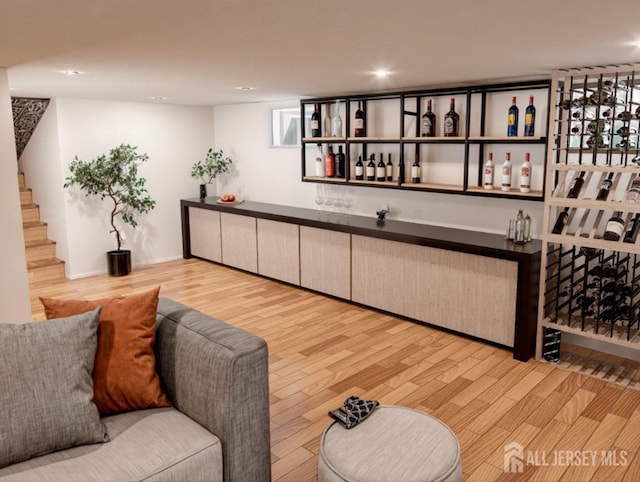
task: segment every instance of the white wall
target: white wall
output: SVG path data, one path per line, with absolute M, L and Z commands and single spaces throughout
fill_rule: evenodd
M 2 310 L 1 322 L 19 323 L 31 320 L 31 313 L 23 235 L 19 193 L 17 179 L 17 164 L 11 102 L 6 69 L 0 67 L 0 214 L 0 220 L 2 227 L 2 235 L 0 235 L 0 253 L 2 253 L 2 269 L 0 269 L 0 306 Z
M 533 219 L 534 234 L 540 238 L 543 209 L 542 202 L 503 199 L 364 187 L 331 185 L 301 182 L 301 153 L 299 148 L 270 148 L 270 112 L 272 108 L 300 104 L 295 100 L 287 103 L 257 103 L 214 107 L 216 148 L 221 148 L 232 157 L 234 164 L 232 173 L 219 178 L 218 193 L 232 192 L 248 200 L 318 209 L 314 201 L 318 193 L 351 201 L 352 207 L 348 209 L 342 208 L 337 211 L 370 216 L 374 216 L 381 203 L 389 204 L 393 219 L 499 233 L 504 233 L 508 219 L 514 217 L 518 209 L 524 209 Z M 319 209 L 336 211 L 334 206 L 328 207 L 323 204 Z M 520 161 L 514 161 L 514 174 L 519 167 Z
M 105 252 L 117 248 L 114 235 L 109 233 L 109 202 L 85 197 L 79 190 L 63 190 L 64 179 L 68 174 L 68 166 L 75 156 L 88 161 L 122 143 L 138 146 L 138 152 L 149 154 L 149 161 L 140 167 L 139 174 L 147 179 L 146 187 L 157 203 L 154 211 L 138 216 L 139 228 L 124 227 L 125 242 L 124 249 L 132 249 L 133 265 L 149 264 L 182 257 L 182 245 L 179 201 L 184 198 L 198 197 L 198 182 L 190 177 L 192 163 L 205 157 L 206 152 L 213 144 L 213 123 L 212 108 L 204 107 L 116 102 L 79 99 L 59 98 L 53 103 L 22 156 L 21 163 L 26 171 L 40 172 L 39 181 L 35 173 L 29 176 L 36 186 L 35 201 L 43 206 L 43 220 L 49 223 L 51 235 L 58 243 L 58 257 L 66 261 L 67 276 L 71 278 L 106 272 Z

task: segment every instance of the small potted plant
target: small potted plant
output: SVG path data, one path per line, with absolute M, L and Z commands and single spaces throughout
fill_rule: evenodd
M 116 218 L 133 227 L 137 227 L 136 213 L 145 213 L 155 208 L 155 201 L 150 196 L 145 186 L 146 179 L 138 176 L 138 166 L 149 159 L 147 154 L 138 154 L 135 147 L 123 144 L 110 150 L 108 157 L 104 154 L 93 160 L 87 162 L 80 160 L 76 156 L 69 166 L 70 175 L 65 180 L 64 188 L 68 188 L 75 185 L 85 192 L 85 196 L 98 196 L 102 201 L 106 198 L 110 199 L 112 206 L 110 212 L 111 233 L 115 234 L 117 246 L 116 250 L 107 252 L 109 274 L 113 276 L 120 276 L 129 274 L 131 270 L 131 251 L 121 249 L 123 241 L 121 233 L 116 224 Z
M 193 165 L 191 174 L 193 178 L 197 178 L 201 180 L 200 189 L 200 199 L 204 199 L 207 195 L 207 184 L 211 184 L 214 179 L 220 174 L 227 172 L 232 161 L 229 157 L 225 157 L 222 150 L 215 151 L 211 148 L 209 148 L 204 161 L 198 161 Z

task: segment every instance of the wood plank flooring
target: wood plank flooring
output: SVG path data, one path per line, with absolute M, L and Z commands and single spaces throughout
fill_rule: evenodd
M 510 352 L 310 292 L 222 266 L 192 259 L 135 268 L 133 275 L 114 279 L 105 275 L 69 281 L 33 283 L 31 294 L 34 319 L 45 319 L 38 297 L 93 298 L 139 292 L 161 284 L 161 295 L 169 297 L 266 338 L 270 352 L 272 475 L 275 482 L 315 481 L 320 435 L 330 421 L 326 411 L 340 406 L 349 395 L 416 408 L 440 418 L 454 430 L 461 444 L 464 481 L 640 481 L 640 391 L 534 360 L 524 363 L 513 360 Z M 504 446 L 512 441 L 523 445 L 525 453 L 523 473 L 503 472 Z M 569 464 L 565 458 L 572 450 L 596 453 L 595 463 Z M 560 455 L 565 457 L 563 465 L 552 461 Z M 533 454 L 547 459 L 543 460 L 527 460 Z M 618 458 L 602 459 L 606 453 Z

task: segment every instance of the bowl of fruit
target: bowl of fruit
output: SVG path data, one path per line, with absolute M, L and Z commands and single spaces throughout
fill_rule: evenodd
M 223 194 L 217 201 L 218 203 L 225 204 L 237 204 L 242 202 L 242 200 L 240 200 L 233 194 Z

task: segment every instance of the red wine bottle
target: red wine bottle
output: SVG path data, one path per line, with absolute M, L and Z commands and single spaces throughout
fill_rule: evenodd
M 369 161 L 366 167 L 366 180 L 369 181 L 375 181 L 375 171 L 376 167 L 375 162 L 375 155 L 371 154 Z
M 625 234 L 624 239 L 624 243 L 635 243 L 638 236 L 638 232 L 640 231 L 640 214 L 636 214 L 632 219 L 630 225 Z
M 345 178 L 345 156 L 342 146 L 338 146 L 338 152 L 335 156 L 335 178 Z
M 388 153 L 388 161 L 386 165 L 386 180 L 389 181 L 393 181 L 393 166 L 391 158 L 391 153 Z
M 364 165 L 362 161 L 362 156 L 359 156 L 357 162 L 355 166 L 355 179 L 358 180 L 364 180 Z
M 624 222 L 621 211 L 616 211 L 610 219 L 608 220 L 603 237 L 606 240 L 614 241 L 618 241 L 621 237 L 624 231 Z
M 610 193 L 613 182 L 614 173 L 609 173 L 608 177 L 602 183 L 597 195 L 596 200 L 601 201 L 606 201 Z
M 421 182 L 421 171 L 418 154 L 417 156 L 417 153 L 414 160 L 414 162 L 411 167 L 411 179 L 412 183 L 416 183 L 416 184 Z
M 380 156 L 379 161 L 377 165 L 376 172 L 376 181 L 385 181 L 386 179 L 386 168 L 385 164 L 383 160 L 383 153 L 380 153 Z
M 459 115 L 455 111 L 455 99 L 451 97 L 450 106 L 450 110 L 445 114 L 444 123 L 444 136 L 451 137 L 455 137 L 459 135 Z
M 585 171 L 581 171 L 578 176 L 574 178 L 571 185 L 566 197 L 569 198 L 577 198 L 582 188 L 584 181 Z
M 565 225 L 567 224 L 569 213 L 569 207 L 565 208 L 564 207 L 564 211 L 560 212 L 552 230 L 553 235 L 554 234 L 561 234 Z
M 311 137 L 321 137 L 321 118 L 318 104 L 314 104 L 314 111 L 311 117 Z
M 428 99 L 427 104 L 427 109 L 425 113 L 422 117 L 421 134 L 422 137 L 434 137 L 436 130 L 436 117 L 432 110 L 432 101 Z
M 355 126 L 354 137 L 366 137 L 366 129 L 365 114 L 361 106 L 361 102 L 358 102 L 358 108 L 355 113 L 355 123 L 354 121 Z

